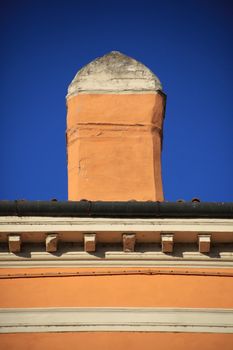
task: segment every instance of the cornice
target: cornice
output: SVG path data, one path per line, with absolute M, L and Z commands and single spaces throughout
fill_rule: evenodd
M 58 264 L 68 266 L 91 266 L 95 265 L 104 266 L 192 266 L 215 266 L 220 262 L 226 267 L 232 267 L 233 261 L 233 219 L 227 219 L 127 219 L 55 217 L 35 217 L 1 216 L 0 221 L 0 266 L 15 266 L 19 264 L 27 264 L 33 266 L 45 265 L 50 266 Z

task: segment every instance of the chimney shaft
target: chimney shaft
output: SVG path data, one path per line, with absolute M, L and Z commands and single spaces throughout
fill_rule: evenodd
M 67 145 L 68 167 L 68 200 L 75 200 L 85 199 L 90 200 L 118 201 L 137 200 L 163 200 L 161 173 L 161 140 L 165 103 L 165 95 L 161 92 L 162 88 L 158 78 L 147 68 L 137 61 L 118 52 L 112 52 L 95 60 L 80 70 L 75 77 L 69 87 L 67 98 Z

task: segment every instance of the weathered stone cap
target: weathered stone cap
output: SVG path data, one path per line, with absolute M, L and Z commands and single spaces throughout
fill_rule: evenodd
M 91 62 L 82 68 L 76 75 L 69 86 L 67 97 L 81 93 L 143 93 L 154 92 L 162 89 L 162 86 L 157 76 L 143 64 L 117 51 L 113 51 Z

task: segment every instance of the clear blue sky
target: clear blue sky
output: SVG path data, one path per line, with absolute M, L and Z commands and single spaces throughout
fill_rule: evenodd
M 65 142 L 66 112 L 65 97 L 69 83 L 80 68 L 97 57 L 113 50 L 118 50 L 144 63 L 160 78 L 167 96 L 167 100 L 162 161 L 164 191 L 166 200 L 174 201 L 180 198 L 189 200 L 193 197 L 200 197 L 202 201 L 233 201 L 233 7 L 233 1 L 219 0 L 167 0 L 141 1 L 119 0 L 115 1 L 43 0 L 1 0 L 0 9 L 1 44 L 0 115 L 0 199 L 48 200 L 54 198 L 61 200 L 67 200 L 66 146 Z

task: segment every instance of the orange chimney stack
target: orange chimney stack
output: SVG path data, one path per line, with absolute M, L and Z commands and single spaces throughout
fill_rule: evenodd
M 163 195 L 161 173 L 161 142 L 163 121 L 165 105 L 165 95 L 161 92 L 162 88 L 159 80 L 147 67 L 133 59 L 115 51 L 93 61 L 78 72 L 69 87 L 67 98 L 67 144 L 68 166 L 68 200 L 86 200 L 122 201 L 135 200 L 144 201 L 148 200 L 163 201 Z

